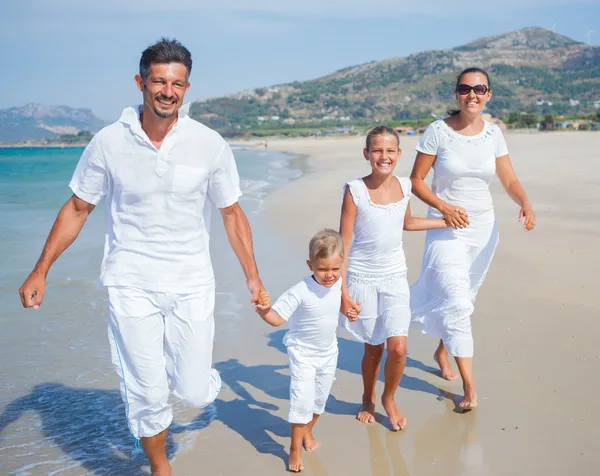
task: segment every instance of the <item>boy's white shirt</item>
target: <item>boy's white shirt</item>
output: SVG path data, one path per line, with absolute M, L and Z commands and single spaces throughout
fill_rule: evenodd
M 296 346 L 321 353 L 328 353 L 337 351 L 336 329 L 338 325 L 341 300 L 341 294 L 342 282 L 341 278 L 330 288 L 320 285 L 311 274 L 289 289 L 280 296 L 272 307 L 275 312 L 289 323 L 289 329 L 285 336 L 283 341 L 286 346 Z

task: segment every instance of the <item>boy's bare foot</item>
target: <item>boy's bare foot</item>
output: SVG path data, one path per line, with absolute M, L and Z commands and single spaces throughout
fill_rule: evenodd
M 375 405 L 372 401 L 368 400 L 364 400 L 359 410 L 357 417 L 358 420 L 363 423 L 375 423 Z
M 466 411 L 471 410 L 477 407 L 477 395 L 474 389 L 465 389 L 465 394 L 463 399 L 459 406 L 462 410 Z
M 297 450 L 293 449 L 290 449 L 290 454 L 288 467 L 289 471 L 294 472 L 301 472 L 304 468 L 302 461 L 302 449 Z
M 154 476 L 171 476 L 171 467 L 169 463 L 166 463 L 163 465 L 152 467 L 151 468 L 151 475 Z
M 389 397 L 382 396 L 382 404 L 388 416 L 392 429 L 395 431 L 403 430 L 406 426 L 407 421 L 405 417 L 401 414 L 397 407 L 393 396 Z
M 441 352 L 439 346 L 433 357 L 435 361 L 439 366 L 441 371 L 441 375 L 443 379 L 450 381 L 454 380 L 459 376 L 452 368 L 449 360 L 447 351 Z
M 303 438 L 303 442 L 305 450 L 308 452 L 314 451 L 315 450 L 320 446 L 320 442 L 314 438 L 312 432 L 307 429 L 305 434 Z

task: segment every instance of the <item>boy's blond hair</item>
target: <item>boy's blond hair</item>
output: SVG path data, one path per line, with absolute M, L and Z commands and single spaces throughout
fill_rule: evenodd
M 344 244 L 341 235 L 337 232 L 331 229 L 323 229 L 316 234 L 311 240 L 309 246 L 309 258 L 311 262 L 322 259 L 340 255 L 344 259 Z

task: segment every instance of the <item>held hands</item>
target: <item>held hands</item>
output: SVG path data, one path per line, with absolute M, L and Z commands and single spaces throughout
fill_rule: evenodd
M 340 311 L 343 315 L 347 317 L 350 322 L 356 321 L 360 312 L 360 303 L 353 300 L 350 296 L 343 292 L 342 297 Z
M 448 203 L 444 203 L 439 210 L 442 214 L 445 221 L 448 227 L 456 229 L 460 229 L 465 228 L 469 225 L 468 215 L 465 209 L 461 207 L 454 206 Z
M 255 309 L 258 314 L 262 316 L 266 315 L 271 309 L 271 305 L 270 296 L 268 292 L 262 290 L 259 294 L 257 303 L 256 304 Z
M 520 222 L 524 220 L 523 226 L 526 232 L 534 229 L 536 225 L 536 217 L 531 207 L 527 207 L 525 208 L 521 208 L 518 221 Z
M 41 273 L 33 271 L 27 278 L 19 290 L 20 299 L 24 308 L 30 308 L 32 307 L 37 310 L 40 306 L 45 293 L 46 282 L 45 276 Z
M 248 281 L 247 284 L 249 290 L 251 294 L 251 304 L 255 306 L 258 304 L 261 292 L 266 292 L 264 287 L 259 279 L 257 279 L 252 281 Z

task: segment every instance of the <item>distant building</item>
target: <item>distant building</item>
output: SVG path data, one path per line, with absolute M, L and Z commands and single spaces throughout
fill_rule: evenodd
M 413 127 L 407 126 L 398 126 L 394 128 L 397 133 L 400 134 L 407 134 L 414 133 L 415 131 Z

